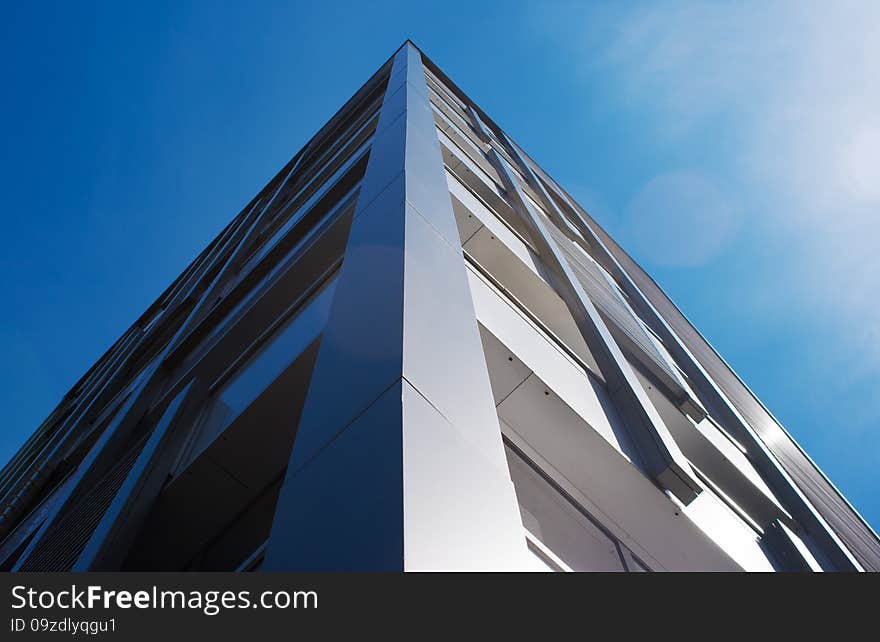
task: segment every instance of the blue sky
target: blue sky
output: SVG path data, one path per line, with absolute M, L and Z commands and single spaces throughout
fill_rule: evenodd
M 7 3 L 0 27 L 0 58 L 5 90 L 0 104 L 3 250 L 0 256 L 0 354 L 1 462 L 5 462 L 80 376 L 258 190 L 407 37 L 411 38 L 630 250 L 872 524 L 879 526 L 880 402 L 880 71 L 880 5 L 818 2 L 536 3 L 440 3 L 434 8 L 409 3 L 145 3 L 151 6 Z

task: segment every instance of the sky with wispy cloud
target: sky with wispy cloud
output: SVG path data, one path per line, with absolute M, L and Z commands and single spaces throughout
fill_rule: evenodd
M 880 447 L 880 89 L 880 4 L 843 2 L 680 2 L 573 7 L 555 12 L 531 7 L 536 37 L 563 49 L 584 97 L 602 101 L 621 130 L 632 122 L 633 135 L 619 131 L 620 157 L 646 155 L 639 177 L 625 188 L 608 190 L 588 174 L 572 177 L 588 205 L 595 194 L 594 212 L 650 271 L 816 459 L 875 521 L 880 509 L 876 499 Z
M 0 404 L 3 429 L 0 462 L 7 460 L 74 382 L 242 206 L 407 36 L 411 38 L 563 185 L 639 260 L 868 520 L 880 525 L 880 251 L 880 2 L 804 2 L 739 2 L 477 3 L 306 3 L 256 2 L 241 6 L 172 2 L 130 8 L 111 3 L 12 6 L 0 27 L 0 56 L 7 98 L 0 105 L 0 162 L 6 247 L 0 257 Z

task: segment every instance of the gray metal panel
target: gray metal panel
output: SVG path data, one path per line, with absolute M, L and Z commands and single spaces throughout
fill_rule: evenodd
M 605 379 L 611 397 L 632 432 L 632 439 L 639 451 L 641 462 L 657 483 L 674 494 L 686 505 L 703 489 L 692 473 L 687 460 L 681 452 L 622 353 L 604 321 L 548 229 L 548 225 L 528 202 L 509 163 L 491 146 L 490 156 L 504 179 L 509 198 L 527 226 L 545 262 L 561 276 L 558 289 Z M 471 108 L 469 110 L 475 123 L 481 130 L 484 126 Z M 531 173 L 527 165 L 520 159 L 523 171 Z
M 430 401 L 404 379 L 403 386 L 404 426 L 404 549 L 405 569 L 411 571 L 457 570 L 472 571 L 524 570 L 525 552 L 524 535 L 506 459 L 498 459 L 495 443 L 491 453 L 480 447 L 478 434 L 489 426 L 498 432 L 492 434 L 500 446 L 501 438 L 497 418 L 488 426 L 469 424 L 454 424 L 444 417 Z
M 272 570 L 382 569 L 387 570 L 516 569 L 526 550 L 466 276 L 464 263 L 419 52 L 408 42 L 395 56 L 334 299 L 278 505 L 263 569 Z
M 711 346 L 679 311 L 647 274 L 615 244 L 611 249 L 672 328 L 742 416 L 757 433 L 813 505 L 865 568 L 872 571 L 880 571 L 880 543 L 877 536 L 817 467 Z
M 823 543 L 823 549 L 833 560 L 836 568 L 855 569 L 860 563 L 865 569 L 880 570 L 880 541 L 877 536 L 778 422 L 649 276 L 598 224 L 543 172 L 543 180 L 554 186 L 582 220 L 584 230 L 607 255 L 636 295 L 645 299 L 645 310 L 660 320 L 658 330 L 665 332 L 671 341 L 669 348 L 677 352 L 678 361 L 691 377 L 692 384 L 699 383 L 700 393 L 709 397 L 704 401 L 729 430 L 749 443 L 755 443 L 755 463 L 771 485 L 806 528 Z M 679 349 L 679 341 L 685 350 Z
M 677 400 L 683 398 L 687 394 L 677 382 L 677 375 L 672 367 L 657 349 L 654 343 L 632 310 L 609 278 L 597 264 L 583 254 L 568 237 L 555 226 L 551 224 L 548 229 L 567 259 L 579 281 L 605 318 L 618 330 L 623 333 L 630 347 L 646 359 L 651 370 L 662 377 L 661 381 L 666 385 Z
M 288 470 L 277 505 L 263 570 L 330 571 L 404 571 L 403 542 L 403 419 L 401 411 L 403 381 L 399 380 L 382 394 L 339 435 L 306 464 L 294 471 Z M 312 425 L 302 422 L 299 428 L 300 434 L 311 429 Z

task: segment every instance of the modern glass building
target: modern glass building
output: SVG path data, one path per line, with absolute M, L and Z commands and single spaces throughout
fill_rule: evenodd
M 2 472 L 0 479 L 0 564 L 4 570 L 441 570 L 662 571 L 880 570 L 880 540 L 791 437 L 636 262 L 548 175 L 427 57 L 407 41 L 255 197 L 70 391 Z

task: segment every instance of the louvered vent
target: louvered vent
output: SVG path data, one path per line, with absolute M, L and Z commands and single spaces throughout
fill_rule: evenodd
M 688 395 L 678 383 L 678 377 L 673 368 L 661 353 L 615 285 L 600 267 L 588 257 L 564 234 L 554 225 L 548 221 L 547 226 L 558 246 L 563 252 L 581 284 L 592 301 L 606 320 L 616 328 L 618 337 L 621 333 L 627 345 L 621 346 L 629 352 L 636 352 L 636 357 L 642 356 L 648 358 L 647 366 L 660 377 L 673 394 L 681 400 Z
M 149 432 L 112 468 L 59 520 L 51 531 L 45 535 L 21 567 L 20 571 L 37 572 L 70 572 L 132 468 L 149 436 Z

